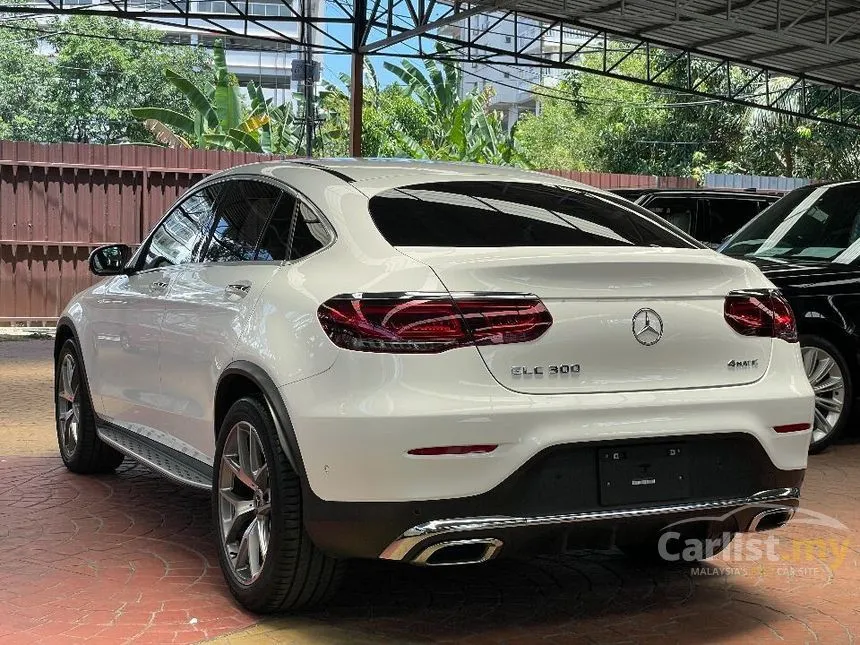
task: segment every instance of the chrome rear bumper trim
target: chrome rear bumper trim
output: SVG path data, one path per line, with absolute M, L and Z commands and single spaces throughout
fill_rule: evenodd
M 747 497 L 629 509 L 600 510 L 560 515 L 529 517 L 498 516 L 434 520 L 409 529 L 387 547 L 379 557 L 390 560 L 404 560 L 409 553 L 423 542 L 444 535 L 475 532 L 489 532 L 498 530 L 610 520 L 644 518 L 662 515 L 717 510 L 735 507 L 773 505 L 800 500 L 800 492 L 797 487 L 761 491 Z

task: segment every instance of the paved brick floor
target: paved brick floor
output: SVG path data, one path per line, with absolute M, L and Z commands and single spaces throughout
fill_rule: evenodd
M 181 642 L 333 644 L 338 643 L 685 643 L 853 643 L 860 635 L 860 443 L 846 443 L 812 460 L 804 492 L 806 515 L 773 535 L 775 562 L 764 555 L 730 562 L 717 559 L 703 564 L 701 569 L 638 566 L 614 553 L 580 553 L 561 558 L 495 562 L 478 568 L 420 569 L 375 563 L 355 563 L 344 588 L 329 608 L 302 616 L 260 621 L 237 608 L 229 598 L 216 565 L 206 494 L 177 487 L 130 463 L 109 477 L 77 477 L 66 472 L 55 452 L 51 415 L 50 343 L 42 341 L 0 342 L 0 645 L 23 643 L 160 643 Z

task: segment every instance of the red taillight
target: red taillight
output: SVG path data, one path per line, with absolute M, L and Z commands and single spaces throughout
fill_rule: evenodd
M 339 347 L 358 351 L 396 353 L 436 353 L 472 344 L 484 345 L 525 342 L 537 339 L 551 326 L 552 318 L 542 302 L 535 296 L 473 296 L 455 297 L 439 294 L 397 296 L 363 294 L 352 296 L 338 296 L 322 304 L 318 310 L 318 318 L 327 335 Z
M 798 341 L 795 319 L 789 303 L 778 291 L 765 291 L 761 292 L 732 292 L 726 297 L 724 307 L 724 316 L 729 325 L 741 335 L 778 338 L 792 343 Z

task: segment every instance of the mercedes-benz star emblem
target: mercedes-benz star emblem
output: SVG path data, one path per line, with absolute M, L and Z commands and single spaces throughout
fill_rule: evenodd
M 653 309 L 647 308 L 643 308 L 635 313 L 632 320 L 632 331 L 635 339 L 642 345 L 649 346 L 656 344 L 662 338 L 663 332 L 663 323 L 661 318 Z

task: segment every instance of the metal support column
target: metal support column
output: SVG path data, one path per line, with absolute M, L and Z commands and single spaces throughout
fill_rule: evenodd
M 354 0 L 354 12 L 351 77 L 350 88 L 350 155 L 354 157 L 361 157 L 362 128 L 363 122 L 364 68 L 365 54 L 361 51 L 366 39 L 367 17 L 367 0 Z

